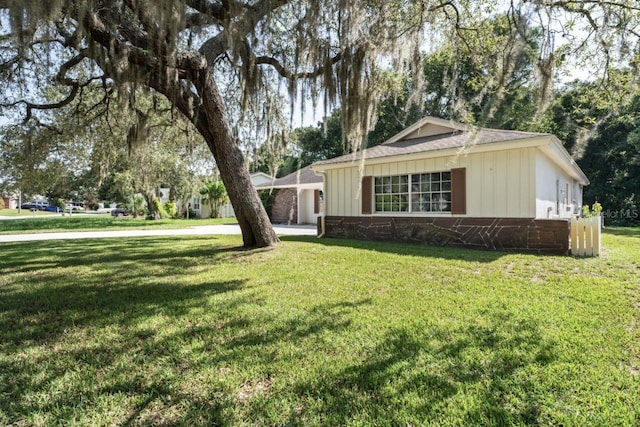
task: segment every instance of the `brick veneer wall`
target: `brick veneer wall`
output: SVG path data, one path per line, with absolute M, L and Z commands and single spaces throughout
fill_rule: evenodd
M 293 224 L 297 224 L 297 214 L 298 210 L 297 199 L 297 190 L 290 188 L 276 190 L 277 192 L 272 206 L 271 215 L 271 221 L 274 223 Z
M 342 217 L 329 216 L 325 218 L 325 236 L 371 240 L 385 240 L 421 243 L 438 246 L 455 246 L 491 250 L 559 254 L 568 254 L 569 246 L 570 225 L 568 220 L 504 218 L 482 218 L 454 217 L 448 218 L 426 217 Z

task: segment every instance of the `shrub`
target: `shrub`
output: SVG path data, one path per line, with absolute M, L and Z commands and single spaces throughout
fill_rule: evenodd
M 583 217 L 587 218 L 589 217 L 600 216 L 602 211 L 602 205 L 596 201 L 589 210 L 589 206 L 585 204 L 582 208 L 582 211 Z
M 276 195 L 277 190 L 261 190 L 257 192 L 267 213 L 269 218 L 271 219 L 272 213 L 272 209 L 273 205 Z
M 66 208 L 66 204 L 64 200 L 60 198 L 55 198 L 52 202 L 53 205 L 57 207 L 62 211 L 64 211 Z
M 4 201 L 4 200 L 1 196 L 0 198 L 0 210 L 6 208 Z
M 98 201 L 94 199 L 89 199 L 91 200 L 86 201 L 84 205 L 87 208 L 91 210 L 95 211 L 99 209 L 99 205 Z
M 131 211 L 134 217 L 141 216 L 145 214 L 147 210 L 145 198 L 141 194 L 137 194 L 130 200 L 132 201 L 124 206 Z
M 156 213 L 156 217 L 151 217 L 151 215 L 148 216 L 149 219 L 164 219 L 169 217 L 162 204 L 159 198 L 157 198 L 157 197 L 153 199 L 153 203 L 154 209 Z
M 175 202 L 169 201 L 164 204 L 164 209 L 167 215 L 171 218 L 176 218 L 177 216 L 177 206 Z

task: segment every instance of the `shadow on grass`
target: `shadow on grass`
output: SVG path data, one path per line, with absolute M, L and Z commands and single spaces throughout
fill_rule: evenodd
M 167 338 L 163 335 L 173 319 L 182 319 L 201 309 L 208 299 L 241 290 L 245 283 L 244 279 L 234 278 L 191 284 L 171 280 L 179 269 L 184 275 L 188 268 L 213 257 L 218 252 L 210 248 L 183 249 L 172 246 L 170 239 L 148 239 L 143 243 L 129 240 L 110 244 L 100 241 L 99 250 L 91 251 L 91 242 L 73 243 L 38 242 L 3 246 L 0 274 L 16 274 L 19 282 L 9 285 L 0 281 L 0 347 L 4 354 L 0 361 L 0 424 L 10 421 L 18 422 L 39 411 L 52 417 L 66 419 L 58 410 L 84 406 L 84 397 L 93 387 L 73 382 L 84 372 L 93 372 L 85 381 L 100 383 L 99 377 L 114 377 L 101 386 L 94 397 L 98 400 L 120 393 L 135 397 L 136 402 L 129 419 L 134 420 L 145 405 L 168 396 L 180 400 L 180 394 L 161 378 L 141 378 L 139 373 L 146 369 L 146 363 L 154 364 L 154 359 L 178 354 L 179 341 L 174 337 Z M 245 294 L 223 299 L 218 308 L 231 314 L 244 304 L 259 304 L 258 298 Z M 192 400 L 184 397 L 198 414 L 205 413 L 214 421 L 219 405 L 202 400 Z M 28 350 L 31 355 L 26 359 L 10 357 Z M 33 402 L 34 394 L 48 397 Z M 136 354 L 129 366 L 126 360 Z M 94 333 L 105 336 L 96 340 Z M 62 383 L 62 390 L 53 390 Z
M 92 413 L 97 417 L 124 411 L 124 416 L 105 423 L 126 425 L 233 424 L 375 424 L 379 425 L 437 423 L 439 415 L 461 395 L 475 396 L 470 406 L 459 409 L 466 424 L 537 424 L 543 397 L 536 394 L 530 373 L 555 360 L 554 348 L 543 341 L 536 325 L 502 310 L 479 313 L 480 323 L 454 327 L 420 318 L 413 324 L 384 328 L 377 334 L 370 333 L 354 322 L 374 300 L 320 302 L 289 311 L 295 299 L 284 299 L 281 304 L 267 303 L 268 285 L 256 290 L 240 277 L 194 283 L 181 280 L 199 265 L 241 260 L 259 252 L 211 245 L 211 237 L 189 239 L 189 247 L 177 247 L 171 238 L 126 239 L 116 242 L 99 241 L 99 250 L 90 251 L 94 241 L 5 245 L 0 273 L 18 274 L 18 283 L 0 286 L 0 391 L 0 424 L 18 422 L 35 413 L 44 414 L 52 422 L 78 421 L 79 414 Z M 286 237 L 283 241 L 301 241 L 352 247 L 426 257 L 491 261 L 496 255 L 491 253 L 409 245 Z M 272 376 L 289 385 L 284 390 L 244 392 L 241 384 Z
M 297 342 L 327 331 L 342 330 L 350 325 L 349 313 L 369 301 L 347 302 L 319 305 L 298 316 L 283 318 L 271 311 L 262 312 L 263 300 L 240 278 L 191 283 L 181 279 L 203 263 L 217 263 L 241 259 L 259 251 L 211 245 L 211 237 L 189 239 L 190 247 L 175 247 L 171 238 L 127 239 L 122 242 L 44 242 L 13 244 L 4 247 L 0 273 L 14 276 L 11 284 L 0 281 L 0 347 L 7 357 L 0 358 L 0 424 L 22 421 L 35 412 L 47 414 L 55 419 L 75 419 L 76 415 L 60 414 L 61 408 L 69 414 L 89 410 L 85 403 L 121 396 L 131 399 L 125 424 L 136 424 L 150 415 L 152 425 L 171 406 L 180 406 L 179 419 L 168 418 L 160 424 L 174 424 L 184 420 L 206 420 L 205 424 L 220 422 L 222 409 L 234 403 L 234 398 L 219 397 L 226 387 L 212 385 L 211 395 L 197 396 L 176 390 L 176 383 L 163 377 L 183 370 L 195 372 L 220 364 L 269 365 L 280 350 L 263 351 L 265 347 L 277 347 L 284 341 Z M 203 342 L 202 362 L 181 357 L 190 342 Z M 158 370 L 159 374 L 149 373 L 148 369 Z M 47 397 L 33 400 L 35 395 Z
M 136 275 L 141 266 L 160 266 L 170 269 L 169 273 L 182 271 L 186 268 L 195 266 L 204 260 L 229 261 L 238 260 L 256 253 L 271 249 L 245 249 L 240 246 L 214 246 L 220 237 L 210 236 L 189 236 L 190 247 L 186 248 L 177 248 L 173 245 L 178 240 L 174 237 L 158 237 L 93 239 L 54 241 L 3 243 L 2 248 L 3 261 L 0 265 L 0 272 L 9 273 L 39 271 L 50 269 L 81 266 L 93 267 L 97 270 L 106 269 L 109 277 L 117 277 L 121 273 L 127 275 Z
M 364 361 L 297 385 L 295 392 L 298 396 L 307 396 L 316 410 L 316 414 L 304 413 L 290 414 L 289 424 L 304 424 L 304 419 L 320 417 L 322 425 L 345 425 L 354 419 L 378 425 L 405 425 L 439 423 L 443 413 L 452 413 L 449 407 L 457 396 L 464 399 L 472 394 L 476 398 L 466 401 L 466 407 L 458 409 L 464 425 L 517 425 L 540 424 L 540 410 L 548 396 L 536 395 L 537 385 L 529 374 L 552 362 L 556 357 L 552 346 L 544 343 L 536 326 L 526 321 L 516 319 L 506 313 L 487 313 L 486 317 L 492 321 L 486 325 L 471 325 L 453 330 L 431 326 L 419 331 L 411 327 L 391 329 L 369 352 L 370 356 Z
M 0 221 L 0 233 L 6 234 L 12 232 L 22 232 L 26 231 L 33 232 L 45 230 L 47 231 L 90 230 L 129 229 L 139 229 L 172 228 L 169 226 L 175 226 L 175 228 L 182 228 L 202 225 L 221 224 L 238 224 L 234 219 L 225 220 L 221 219 L 215 221 L 194 219 L 190 220 L 146 220 L 142 218 L 114 218 L 107 215 L 100 214 L 95 216 L 63 217 L 55 215 L 32 218 L 28 217 L 12 220 L 4 220 Z
M 369 241 L 353 239 L 331 238 L 320 238 L 309 236 L 281 236 L 282 242 L 303 242 L 316 244 L 331 247 L 347 247 L 357 249 L 396 254 L 432 258 L 478 262 L 486 263 L 495 261 L 509 253 L 503 252 L 461 248 L 446 247 L 423 245 L 415 243 L 387 242 Z

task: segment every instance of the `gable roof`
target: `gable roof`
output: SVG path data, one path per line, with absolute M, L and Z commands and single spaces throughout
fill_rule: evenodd
M 256 186 L 257 189 L 282 188 L 295 188 L 304 185 L 322 184 L 323 178 L 317 175 L 311 170 L 310 165 L 281 178 L 276 179 L 269 183 L 266 183 Z
M 251 174 L 250 173 L 250 178 L 253 185 L 256 186 L 263 185 L 266 183 L 271 183 L 274 179 L 275 178 L 263 172 L 256 172 Z
M 463 148 L 475 145 L 483 145 L 501 142 L 518 141 L 532 138 L 545 137 L 553 138 L 551 134 L 482 128 L 472 128 L 458 123 L 431 117 L 426 117 L 402 131 L 380 145 L 331 159 L 314 163 L 313 167 L 324 165 L 329 165 L 360 160 L 366 160 L 449 149 Z
M 525 146 L 538 146 L 562 168 L 584 185 L 588 185 L 589 181 L 585 175 L 560 142 L 553 134 L 494 129 L 474 127 L 451 121 L 430 117 L 425 117 L 392 137 L 380 145 L 342 156 L 314 163 L 311 167 L 313 171 L 323 171 L 327 169 L 344 167 L 357 161 L 372 160 L 379 162 L 390 161 L 401 161 L 408 156 L 424 153 L 430 153 L 447 150 L 472 149 L 477 146 L 487 150 L 493 150 L 506 149 Z

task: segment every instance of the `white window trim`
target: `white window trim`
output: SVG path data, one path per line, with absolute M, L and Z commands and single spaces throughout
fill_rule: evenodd
M 192 208 L 195 212 L 199 212 L 201 209 L 201 198 L 199 197 L 194 197 L 193 199 L 193 203 Z M 197 204 L 197 209 L 196 207 Z
M 388 175 L 376 175 L 372 177 L 372 189 L 371 193 L 372 213 L 373 216 L 396 216 L 419 217 L 437 216 L 442 217 L 452 217 L 452 211 L 425 211 L 415 212 L 411 211 L 412 205 L 411 197 L 412 193 L 411 189 L 412 183 L 412 176 L 416 175 L 436 173 L 451 172 L 450 170 L 443 170 L 439 171 L 430 171 Z M 376 178 L 394 177 L 397 176 L 408 176 L 408 193 L 392 193 L 395 194 L 407 194 L 409 211 L 378 211 L 376 208 Z M 447 203 L 449 203 L 451 209 L 452 199 Z M 450 195 L 452 192 L 450 189 L 449 191 Z

